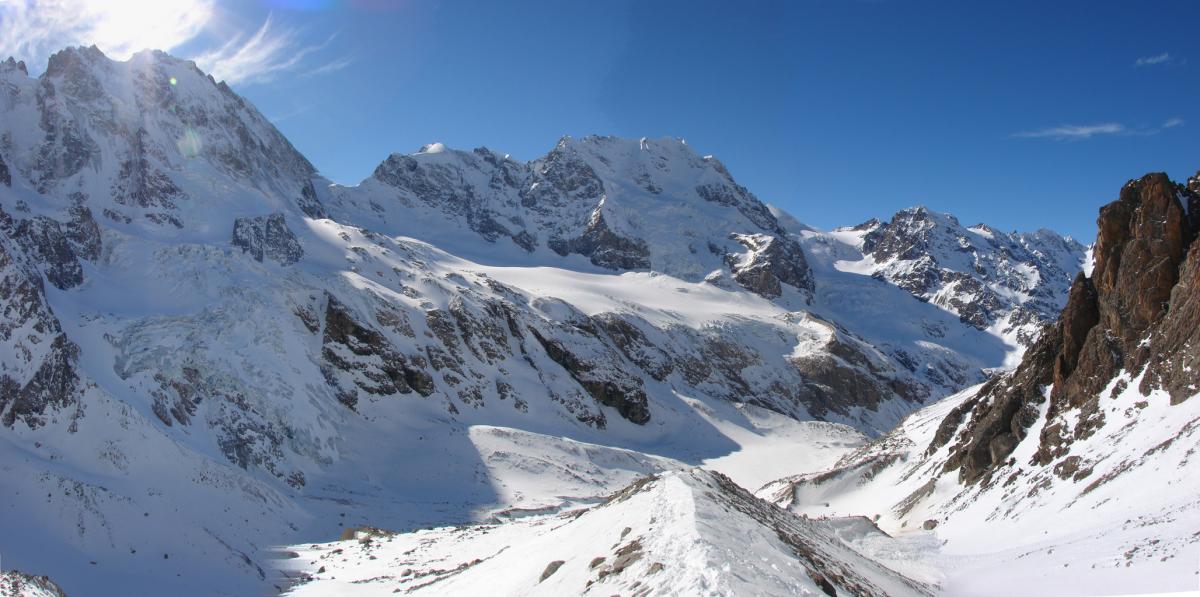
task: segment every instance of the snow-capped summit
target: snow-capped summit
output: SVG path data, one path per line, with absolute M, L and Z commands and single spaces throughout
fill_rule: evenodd
M 193 235 L 203 234 L 226 213 L 253 215 L 285 209 L 313 217 L 323 215 L 310 178 L 316 173 L 310 163 L 251 105 L 190 63 L 156 51 L 143 51 L 123 62 L 110 60 L 95 48 L 68 48 L 52 55 L 43 75 L 31 79 L 22 68 L 0 68 L 0 110 L 9 116 L 0 122 L 1 154 L 12 179 L 10 184 L 29 211 L 51 216 L 73 202 L 86 204 L 94 214 L 131 233 L 167 234 L 171 228 Z M 234 181 L 236 186 L 211 184 L 217 179 Z
M 1030 233 L 1006 233 L 986 225 L 964 226 L 952 215 L 935 212 L 922 206 L 899 211 L 886 223 L 873 220 L 855 227 L 839 230 L 849 237 L 858 236 L 857 243 L 865 258 L 858 262 L 846 262 L 842 267 L 889 281 L 918 297 L 954 313 L 966 324 L 1010 338 L 1022 346 L 1030 345 L 1046 323 L 1053 321 L 1063 306 L 1067 289 L 1081 266 L 1086 248 L 1072 239 L 1047 230 Z
M 403 234 L 448 247 L 473 246 L 475 251 L 531 263 L 574 264 L 561 258 L 577 256 L 600 270 L 652 270 L 695 282 L 721 272 L 742 286 L 772 299 L 788 292 L 802 302 L 811 293 L 813 282 L 802 250 L 786 235 L 766 205 L 734 181 L 725 167 L 713 158 L 702 158 L 679 139 L 626 139 L 592 136 L 579 139 L 564 137 L 547 155 L 524 164 L 482 147 L 469 152 L 432 145 L 408 155 L 394 154 L 386 159 L 367 180 L 355 187 L 331 187 L 330 207 L 335 218 L 392 234 Z M 495 246 L 479 251 L 480 238 Z M 775 249 L 764 253 L 761 248 L 773 243 Z

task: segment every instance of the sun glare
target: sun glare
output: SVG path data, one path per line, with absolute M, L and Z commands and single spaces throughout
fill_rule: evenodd
M 91 2 L 85 3 L 94 11 L 93 38 L 98 47 L 113 58 L 126 59 L 130 54 L 143 49 L 167 49 L 172 48 L 195 36 L 212 17 L 213 8 L 211 0 L 157 0 L 153 2 L 125 0 L 95 3 Z
M 41 61 L 50 53 L 69 45 L 95 45 L 111 58 L 122 60 L 143 49 L 170 50 L 197 36 L 214 16 L 214 0 L 112 0 L 100 1 L 78 0 L 0 0 L 0 53 L 24 57 L 28 60 Z

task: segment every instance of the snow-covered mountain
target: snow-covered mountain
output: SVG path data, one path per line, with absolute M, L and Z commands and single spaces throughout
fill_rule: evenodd
M 439 239 L 439 247 L 483 261 L 559 264 L 570 255 L 604 270 L 651 270 L 692 282 L 728 279 L 764 297 L 775 298 L 785 293 L 803 300 L 813 291 L 813 281 L 803 253 L 762 202 L 736 183 L 721 163 L 712 157 L 701 157 L 679 139 L 637 140 L 589 136 L 579 140 L 564 138 L 546 156 L 524 164 L 482 147 L 466 153 L 433 143 L 410 155 L 394 154 L 377 167 L 373 175 L 357 187 L 332 187 L 327 201 L 334 219 L 351 222 L 387 234 Z
M 1128 183 L 1117 201 L 1101 209 L 1092 276 L 1077 275 L 1061 319 L 1041 334 L 1015 370 L 914 413 L 887 435 L 843 456 L 835 466 L 783 478 L 761 487 L 758 496 L 792 512 L 797 518 L 745 499 L 723 509 L 725 515 L 761 513 L 754 521 L 731 520 L 709 505 L 725 497 L 708 483 L 691 496 L 646 498 L 633 522 L 607 513 L 608 504 L 558 517 L 536 517 L 497 527 L 481 526 L 372 537 L 298 549 L 299 595 L 372 594 L 393 590 L 471 591 L 485 583 L 503 593 L 582 593 L 592 588 L 663 594 L 678 586 L 695 593 L 836 594 L 900 594 L 934 588 L 948 595 L 1079 595 L 1179 591 L 1194 587 L 1200 544 L 1200 483 L 1191 472 L 1200 438 L 1199 310 L 1195 292 L 1200 279 L 1200 197 L 1192 180 L 1187 188 L 1156 174 Z M 825 585 L 826 575 L 790 571 L 834 544 L 911 582 L 922 579 L 930 585 Z M 803 525 L 800 536 L 812 537 L 815 529 L 835 529 L 835 543 L 780 549 L 770 539 L 756 540 L 764 519 Z M 614 542 L 611 555 L 597 551 L 594 530 L 577 540 L 585 516 L 612 533 L 618 528 L 655 530 L 654 538 L 670 537 L 663 548 L 644 550 L 641 532 L 633 543 Z M 704 475 L 669 473 L 637 482 L 611 500 L 686 479 Z M 682 502 L 694 506 L 695 517 L 662 515 L 664 509 Z M 692 546 L 717 557 L 692 558 L 677 547 Z M 539 577 L 541 560 L 551 560 Z
M 1118 200 L 1101 209 L 1092 275 L 1076 277 L 1060 321 L 1037 340 L 1014 371 L 912 414 L 891 433 L 849 455 L 829 470 L 784 479 L 764 487 L 758 494 L 805 516 L 871 515 L 890 533 L 906 533 L 922 527 L 937 534 L 948 577 L 942 588 L 949 594 L 1112 594 L 1194 590 L 1200 549 L 1200 482 L 1193 473 L 1200 438 L 1199 289 L 1200 279 L 1200 194 L 1156 173 L 1127 183 Z
M 0 496 L 0 546 L 6 563 L 94 593 L 243 594 L 278 582 L 270 570 L 271 546 L 334 537 L 347 525 L 366 524 L 395 529 L 482 520 L 518 509 L 542 510 L 589 502 L 643 475 L 706 464 L 749 486 L 795 471 L 800 461 L 829 466 L 829 456 L 888 430 L 908 412 L 974 383 L 1021 352 L 992 328 L 963 325 L 958 312 L 840 263 L 866 259 L 859 241 L 809 229 L 773 211 L 737 183 L 719 161 L 699 156 L 680 140 L 564 139 L 544 157 L 523 164 L 486 149 L 463 153 L 436 145 L 385 159 L 372 176 L 353 188 L 330 184 L 252 106 L 190 63 L 153 51 L 116 63 L 92 47 L 60 51 L 38 79 L 13 59 L 0 64 L 0 475 L 15 489 Z
M 1043 326 L 1054 321 L 1063 307 L 1067 290 L 1085 258 L 1086 246 L 1046 229 L 1031 233 L 1006 233 L 983 224 L 964 228 L 953 215 L 933 212 L 921 206 L 899 211 L 886 223 L 872 220 L 854 227 L 837 229 L 833 235 L 857 248 L 863 253 L 862 259 L 842 261 L 839 268 L 889 281 L 918 297 L 958 315 L 963 322 L 979 329 L 991 331 L 1026 347 L 1036 340 Z

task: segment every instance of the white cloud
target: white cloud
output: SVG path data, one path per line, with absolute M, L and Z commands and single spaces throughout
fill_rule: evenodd
M 1016 133 L 1011 136 L 1021 138 L 1045 138 L 1063 141 L 1088 139 L 1095 136 L 1104 135 L 1131 135 L 1146 136 L 1158 134 L 1166 130 L 1184 125 L 1185 121 L 1181 118 L 1168 118 L 1161 126 L 1155 127 L 1139 126 L 1131 128 L 1123 124 L 1114 122 L 1086 125 L 1063 125 L 1041 129 Z
M 1090 125 L 1062 125 L 1054 127 L 1017 133 L 1012 136 L 1023 138 L 1049 138 L 1059 140 L 1078 140 L 1087 139 L 1097 135 L 1109 135 L 1126 133 L 1128 129 L 1120 123 L 1101 123 Z
M 222 46 L 196 57 L 197 65 L 218 80 L 222 80 L 230 84 L 268 82 L 280 74 L 291 71 L 300 66 L 305 58 L 327 46 L 333 40 L 333 36 L 321 44 L 305 46 L 299 42 L 299 34 L 295 29 L 272 27 L 272 17 L 268 16 L 261 27 L 252 35 L 247 38 L 241 35 L 236 36 Z
M 214 0 L 157 0 L 150 2 L 131 0 L 105 0 L 101 2 L 82 0 L 0 0 L 0 55 L 26 60 L 35 70 L 45 63 L 50 54 L 67 46 L 82 45 L 95 45 L 112 58 L 123 60 L 141 49 L 171 50 L 196 37 L 210 21 L 214 12 Z
M 1140 67 L 1167 63 L 1172 60 L 1172 56 L 1168 52 L 1164 52 L 1157 55 L 1145 57 L 1139 57 L 1135 62 L 1135 66 Z

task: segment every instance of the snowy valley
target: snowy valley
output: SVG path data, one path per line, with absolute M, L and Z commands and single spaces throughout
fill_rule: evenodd
M 1133 182 L 1102 212 L 1099 238 L 1092 248 L 1052 232 L 1008 233 L 917 207 L 856 226 L 822 232 L 759 200 L 719 162 L 678 139 L 567 138 L 529 163 L 483 147 L 466 152 L 436 144 L 386 157 L 365 181 L 350 187 L 327 181 L 254 106 L 189 62 L 155 51 L 114 62 L 93 47 L 56 53 L 38 78 L 15 59 L 0 63 L 0 474 L 0 564 L 49 577 L 68 594 L 519 594 L 1007 594 L 1192 589 L 1200 536 L 1200 485 L 1185 473 L 1198 443 L 1195 276 L 1199 270 L 1200 184 L 1176 185 L 1159 174 Z

